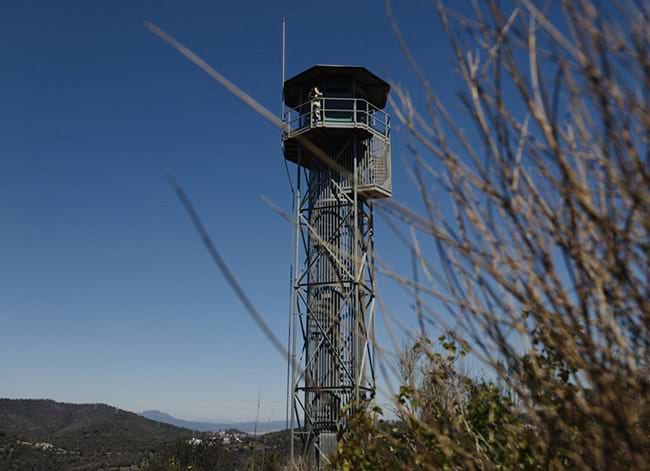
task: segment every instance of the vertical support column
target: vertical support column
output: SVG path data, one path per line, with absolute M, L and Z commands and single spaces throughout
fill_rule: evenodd
M 298 283 L 300 271 L 300 233 L 302 208 L 301 201 L 301 168 L 298 164 L 297 168 L 296 189 L 294 206 L 295 210 L 294 251 L 294 263 L 292 305 L 291 311 L 292 315 L 291 321 L 291 342 L 289 360 L 291 364 L 290 417 L 290 465 L 294 468 L 296 463 L 294 445 L 295 440 L 296 406 L 295 398 L 296 384 L 299 364 L 296 355 L 296 342 L 298 317 L 300 312 L 298 295 L 299 293 L 299 287 Z
M 368 313 L 369 317 L 369 331 L 367 336 L 367 340 L 372 343 L 368 347 L 369 356 L 368 361 L 370 372 L 370 399 L 374 400 L 375 395 L 376 379 L 374 359 L 375 359 L 375 323 L 376 301 L 376 279 L 374 267 L 375 261 L 374 217 L 374 212 L 372 204 L 368 204 L 367 208 L 368 214 L 368 277 L 370 282 L 369 305 Z
M 299 177 L 296 201 L 296 236 L 293 306 L 292 370 L 291 455 L 292 465 L 299 460 L 319 469 L 327 462 L 327 455 L 336 452 L 336 430 L 347 427 L 347 416 L 343 410 L 356 411 L 356 404 L 374 396 L 374 372 L 366 373 L 367 364 L 373 369 L 369 339 L 369 331 L 374 310 L 374 284 L 372 244 L 372 220 L 367 211 L 371 208 L 359 191 L 359 167 L 365 160 L 358 154 L 363 142 L 355 137 L 349 142 L 339 143 L 330 150 L 351 173 L 342 176 L 321 162 L 301 171 L 306 176 L 302 184 Z M 302 438 L 302 451 L 297 451 L 298 438 Z M 307 156 L 307 152 L 301 148 L 299 155 Z
M 353 313 L 354 329 L 353 354 L 355 375 L 360 375 L 359 366 L 359 351 L 358 347 L 359 343 L 359 324 L 362 320 L 362 313 L 360 309 L 359 282 L 360 277 L 359 268 L 359 221 L 358 178 L 358 143 L 356 138 L 353 143 L 353 180 L 352 184 L 353 200 L 353 250 L 352 257 L 354 269 L 353 273 L 354 277 L 353 281 L 354 297 Z M 354 389 L 354 400 L 357 405 L 360 399 L 359 390 L 359 382 L 357 378 Z

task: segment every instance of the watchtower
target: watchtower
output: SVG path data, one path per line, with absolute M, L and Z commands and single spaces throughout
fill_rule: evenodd
M 375 394 L 375 373 L 372 340 L 374 328 L 375 297 L 373 199 L 391 197 L 390 118 L 383 110 L 390 88 L 387 83 L 363 67 L 316 65 L 284 82 L 284 117 L 283 146 L 285 159 L 296 164 L 295 215 L 295 258 L 293 280 L 291 355 L 293 359 L 291 379 L 291 446 L 292 460 L 298 455 L 319 468 L 336 449 L 336 429 L 347 427 L 347 418 L 357 404 L 372 400 Z

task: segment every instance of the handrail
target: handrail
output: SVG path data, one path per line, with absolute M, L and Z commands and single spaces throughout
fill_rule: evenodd
M 285 112 L 284 118 L 286 127 L 287 137 L 298 134 L 308 129 L 316 127 L 362 127 L 372 130 L 385 137 L 389 137 L 390 131 L 390 119 L 389 115 L 364 99 L 357 98 L 318 97 L 307 101 Z

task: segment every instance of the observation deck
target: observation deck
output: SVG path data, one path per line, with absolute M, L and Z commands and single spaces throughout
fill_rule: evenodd
M 383 198 L 392 196 L 392 187 L 390 153 L 390 136 L 391 124 L 389 115 L 383 111 L 390 88 L 388 84 L 363 67 L 317 65 L 286 81 L 284 87 L 285 111 L 283 117 L 285 125 L 282 138 L 285 159 L 311 170 L 323 170 L 326 166 L 323 161 L 309 151 L 312 144 L 325 152 L 340 165 L 352 172 L 355 161 L 359 194 L 367 198 Z M 341 176 L 340 186 L 346 193 L 352 189 L 351 176 Z
M 351 130 L 367 134 L 368 139 L 373 133 L 378 137 L 386 140 L 390 138 L 390 118 L 388 114 L 381 110 L 365 99 L 357 98 L 337 98 L 323 97 L 309 100 L 287 111 L 284 116 L 285 124 L 286 139 L 291 139 L 311 130 L 321 128 Z

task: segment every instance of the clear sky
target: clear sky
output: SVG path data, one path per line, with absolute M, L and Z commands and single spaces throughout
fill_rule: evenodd
M 227 262 L 277 335 L 285 340 L 288 312 L 291 229 L 259 199 L 264 194 L 288 211 L 291 195 L 281 155 L 279 132 L 142 26 L 147 19 L 178 38 L 260 102 L 280 114 L 281 17 L 287 16 L 287 73 L 289 77 L 316 63 L 363 65 L 385 79 L 416 87 L 391 32 L 382 1 L 334 1 L 322 2 L 272 1 L 227 2 L 119 1 L 4 1 L 0 9 L 0 372 L 0 397 L 50 398 L 70 402 L 103 402 L 134 411 L 155 408 L 183 418 L 233 421 L 254 419 L 258 390 L 262 389 L 262 418 L 284 419 L 286 364 L 257 329 L 210 260 L 164 177 L 172 173 L 189 193 Z M 450 66 L 449 50 L 430 2 L 416 1 L 394 7 L 397 16 L 440 95 L 451 100 L 460 83 Z M 404 136 L 397 130 L 393 135 L 394 193 L 401 202 L 414 201 L 413 188 L 403 168 Z M 381 223 L 377 226 L 378 252 L 406 270 L 410 262 Z M 408 300 L 382 280 L 382 295 L 415 326 Z

